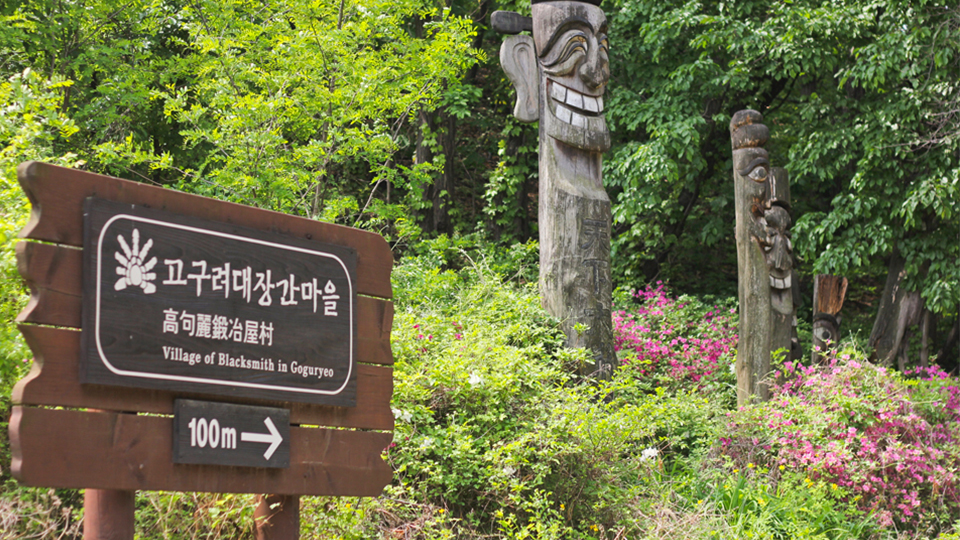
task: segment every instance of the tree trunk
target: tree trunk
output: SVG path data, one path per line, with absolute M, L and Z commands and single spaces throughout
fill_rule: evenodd
M 937 354 L 937 364 L 944 370 L 948 372 L 953 372 L 957 370 L 958 366 L 958 359 L 960 359 L 960 350 L 958 350 L 958 343 L 960 336 L 960 316 L 952 326 L 942 347 Z
M 432 114 L 421 110 L 418 116 L 417 145 L 416 144 L 415 161 L 417 164 L 428 163 L 432 162 L 434 156 L 431 148 L 424 133 L 425 130 L 431 133 L 435 132 L 435 126 L 433 121 Z M 435 230 L 435 220 L 432 209 L 433 204 L 432 183 L 423 182 L 421 185 L 422 195 L 426 210 L 421 214 L 421 228 L 424 233 L 433 233 Z
M 871 354 L 871 359 L 887 367 L 892 366 L 894 358 L 905 344 L 904 337 L 909 326 L 918 324 L 923 305 L 919 292 L 906 290 L 903 286 L 905 260 L 899 251 L 895 249 L 888 267 L 888 275 L 882 295 L 879 310 L 868 343 Z
M 433 229 L 439 233 L 452 234 L 453 229 L 449 214 L 450 201 L 452 201 L 455 182 L 456 148 L 457 118 L 444 111 L 440 113 L 444 131 L 441 135 L 441 144 L 444 155 L 444 165 L 442 173 L 438 176 L 433 188 Z
M 921 327 L 920 331 L 921 335 L 920 364 L 921 367 L 925 368 L 929 367 L 929 349 L 931 326 L 933 316 L 932 312 L 927 309 L 924 309 L 921 321 Z

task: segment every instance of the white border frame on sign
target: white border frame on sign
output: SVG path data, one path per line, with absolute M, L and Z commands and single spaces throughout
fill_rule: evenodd
M 97 281 L 95 307 L 95 342 L 100 359 L 111 372 L 121 376 L 145 378 L 226 386 L 236 386 L 259 389 L 319 395 L 336 395 L 342 392 L 350 382 L 354 360 L 354 346 L 353 323 L 354 319 L 353 286 L 348 269 L 343 261 L 338 256 L 328 253 L 214 231 L 125 214 L 118 214 L 109 219 L 102 227 L 97 243 L 97 268 L 96 277 Z M 203 234 L 307 254 L 336 260 L 343 269 L 349 287 L 349 313 L 351 324 L 349 335 L 349 368 L 343 384 L 338 390 L 325 390 L 236 381 L 174 375 L 167 375 L 125 370 L 117 368 L 110 363 L 103 352 L 100 339 L 100 310 L 102 275 L 102 249 L 104 236 L 110 225 L 119 218 Z

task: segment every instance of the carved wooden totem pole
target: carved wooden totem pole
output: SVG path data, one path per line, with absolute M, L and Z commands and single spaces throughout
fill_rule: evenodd
M 560 318 L 569 346 L 588 348 L 595 364 L 582 369 L 581 374 L 609 378 L 616 361 L 612 335 L 610 257 L 611 204 L 602 184 L 602 154 L 610 148 L 610 136 L 603 114 L 603 95 L 609 76 L 606 16 L 598 6 L 599 2 L 559 1 L 537 2 L 533 0 L 532 19 L 510 12 L 494 12 L 492 19 L 493 27 L 499 32 L 511 34 L 503 42 L 500 53 L 501 65 L 518 92 L 514 113 L 519 120 L 527 122 L 539 121 L 539 183 L 540 289 L 543 305 L 549 313 Z M 533 35 L 518 35 L 529 30 Z
M 730 126 L 732 142 L 735 191 L 736 233 L 738 261 L 740 321 L 737 358 L 738 402 L 742 406 L 755 394 L 763 401 L 769 398 L 769 389 L 766 381 L 770 373 L 771 352 L 784 349 L 794 356 L 796 352 L 792 246 L 789 233 L 790 226 L 788 177 L 784 169 L 770 167 L 767 151 L 763 147 L 769 137 L 769 130 L 762 123 L 762 115 L 753 109 L 734 113 Z
M 792 223 L 791 212 L 791 204 L 788 172 L 782 167 L 771 167 L 763 219 L 766 229 L 766 236 L 762 242 L 770 275 L 772 324 L 771 351 L 784 350 L 786 359 L 796 360 L 800 358 L 801 352 L 797 332 L 797 321 L 796 312 L 799 301 L 799 288 L 793 284 L 797 281 L 789 229 Z

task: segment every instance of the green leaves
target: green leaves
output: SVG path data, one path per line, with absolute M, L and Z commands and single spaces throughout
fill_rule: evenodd
M 616 197 L 613 211 L 621 232 L 614 240 L 622 274 L 650 277 L 663 270 L 673 279 L 691 279 L 670 269 L 691 251 L 702 257 L 704 247 L 728 254 L 733 251 L 733 208 L 721 203 L 732 194 L 728 121 L 734 111 L 750 107 L 763 113 L 772 135 L 766 147 L 774 164 L 790 171 L 796 253 L 802 257 L 805 272 L 876 276 L 894 248 L 909 251 L 910 287 L 918 287 L 943 310 L 960 296 L 932 291 L 960 290 L 960 284 L 941 272 L 937 279 L 925 279 L 923 270 L 941 258 L 960 260 L 957 189 L 960 114 L 949 114 L 960 101 L 960 12 L 953 4 L 930 0 L 902 1 L 848 0 L 826 3 L 810 0 L 783 3 L 657 2 L 622 0 L 610 11 L 613 77 L 607 115 L 615 126 L 615 148 L 606 158 L 605 181 Z M 696 263 L 679 264 L 686 274 Z

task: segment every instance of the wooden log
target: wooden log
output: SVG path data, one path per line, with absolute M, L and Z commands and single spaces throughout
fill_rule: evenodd
M 106 490 L 86 489 L 84 495 L 83 540 L 133 540 L 135 531 L 135 491 Z
M 176 464 L 172 462 L 173 418 L 106 412 L 95 412 L 15 406 L 10 421 L 13 476 L 24 485 L 64 488 L 88 488 L 118 490 L 149 490 L 248 493 L 270 493 L 285 495 L 378 496 L 391 478 L 391 471 L 380 455 L 393 438 L 391 433 L 292 427 L 290 437 L 291 466 L 285 469 Z
M 120 179 L 56 166 L 38 162 L 25 162 L 18 167 L 18 178 L 32 205 L 30 220 L 21 233 L 21 237 L 75 246 L 83 246 L 83 200 L 93 196 L 113 201 L 136 204 L 190 216 L 272 232 L 349 247 L 358 251 L 357 290 L 361 294 L 385 298 L 393 297 L 390 282 L 393 259 L 389 246 L 378 234 L 197 196 Z
M 820 274 L 816 276 L 814 286 L 814 313 L 827 313 L 836 317 L 841 310 L 844 302 L 848 286 L 848 280 L 844 277 Z
M 295 496 L 272 495 L 260 496 L 254 514 L 254 540 L 297 540 L 299 536 L 300 524 L 299 497 Z
M 80 278 L 82 274 L 82 251 L 66 247 L 32 242 L 19 242 L 16 248 L 18 269 L 31 288 L 32 295 L 27 307 L 18 315 L 17 322 L 81 328 L 82 285 Z M 393 319 L 393 302 L 377 298 L 357 296 L 357 355 L 361 362 L 380 364 L 392 364 L 393 360 L 390 344 L 390 335 Z
M 761 241 L 766 235 L 762 210 L 765 206 L 767 193 L 768 153 L 763 147 L 769 137 L 769 129 L 762 123 L 762 114 L 750 109 L 736 112 L 731 119 L 730 127 L 733 161 L 735 208 L 735 236 L 738 258 L 739 335 L 736 365 L 738 406 L 747 405 L 755 395 L 764 401 L 770 398 L 768 381 L 771 369 L 771 343 L 773 326 L 771 304 L 771 278 Z
M 842 309 L 848 285 L 848 279 L 839 276 L 825 275 L 815 275 L 814 286 L 813 345 L 811 354 L 813 363 L 822 363 L 827 361 L 828 357 L 825 353 L 829 347 L 838 343 L 840 335 L 840 320 L 839 313 Z
M 33 370 L 15 385 L 12 395 L 12 403 L 22 405 L 42 405 L 100 409 L 114 411 L 132 411 L 159 414 L 173 414 L 173 402 L 177 397 L 203 399 L 199 395 L 173 391 L 90 385 L 81 385 L 79 381 L 80 331 L 28 325 L 21 325 L 20 329 L 35 355 Z M 393 429 L 394 421 L 390 406 L 393 381 L 393 368 L 360 364 L 357 368 L 357 402 L 355 407 L 338 407 L 301 403 L 283 403 L 266 400 L 244 399 L 219 399 L 227 402 L 291 408 L 291 424 L 299 424 L 385 430 Z

